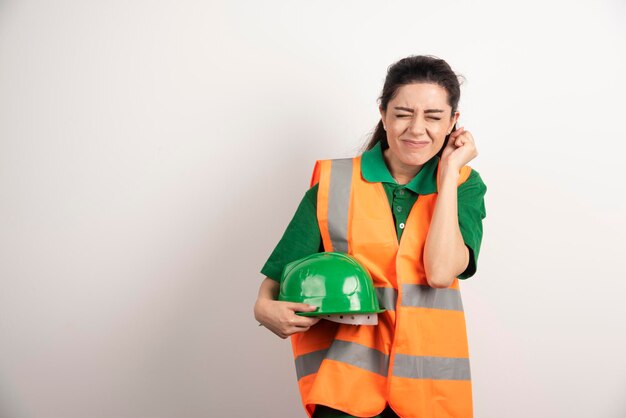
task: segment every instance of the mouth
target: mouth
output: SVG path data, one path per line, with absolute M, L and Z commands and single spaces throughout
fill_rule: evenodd
M 409 148 L 417 148 L 415 149 L 423 148 L 429 145 L 430 143 L 429 141 L 419 140 L 400 140 Z

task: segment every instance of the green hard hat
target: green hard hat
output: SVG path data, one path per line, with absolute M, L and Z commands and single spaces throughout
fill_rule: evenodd
M 385 311 L 379 305 L 372 279 L 368 271 L 353 257 L 344 253 L 332 252 L 323 252 L 311 255 L 287 264 L 281 277 L 280 290 L 278 300 L 307 304 L 319 307 L 315 312 L 297 312 L 298 315 L 308 316 L 354 315 L 367 314 L 375 314 Z

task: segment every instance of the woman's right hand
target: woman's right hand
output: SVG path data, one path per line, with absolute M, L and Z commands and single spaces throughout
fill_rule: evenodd
M 279 301 L 261 298 L 257 300 L 254 310 L 256 320 L 275 334 L 284 339 L 297 332 L 304 332 L 319 321 L 320 317 L 306 317 L 297 315 L 295 311 L 310 312 L 314 311 L 318 308 L 307 304 Z
M 296 314 L 297 311 L 308 312 L 316 311 L 317 307 L 308 304 L 280 301 L 276 300 L 279 289 L 279 283 L 271 278 L 266 278 L 261 284 L 258 297 L 254 307 L 254 315 L 256 320 L 275 334 L 284 339 L 297 332 L 304 332 L 319 321 L 320 317 L 305 317 Z

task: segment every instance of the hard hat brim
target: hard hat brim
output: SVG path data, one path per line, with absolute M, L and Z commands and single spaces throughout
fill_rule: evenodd
M 366 312 L 344 311 L 337 311 L 329 312 L 331 311 L 322 312 L 318 311 L 308 312 L 296 312 L 296 314 L 301 316 L 310 317 L 326 315 L 352 315 L 359 314 L 357 315 L 370 314 L 374 314 L 381 313 L 387 310 L 383 309 L 380 309 L 378 310 L 370 311 Z

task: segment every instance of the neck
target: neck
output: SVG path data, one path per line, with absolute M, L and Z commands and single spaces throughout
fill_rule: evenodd
M 403 164 L 402 162 L 394 158 L 389 149 L 388 149 L 383 152 L 383 156 L 386 164 L 392 176 L 398 184 L 404 185 L 411 181 L 419 172 L 423 166 L 423 165 L 416 166 Z

